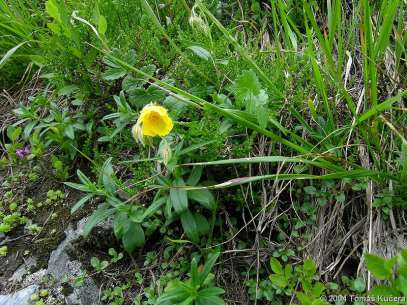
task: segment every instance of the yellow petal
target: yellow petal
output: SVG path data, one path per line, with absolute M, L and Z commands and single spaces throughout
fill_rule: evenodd
M 171 119 L 168 114 L 167 109 L 161 106 L 151 104 L 144 107 L 140 115 L 138 120 L 138 124 L 142 124 L 142 132 L 144 136 L 149 136 L 153 137 L 155 136 L 159 136 L 163 137 L 169 134 L 173 127 L 173 123 Z

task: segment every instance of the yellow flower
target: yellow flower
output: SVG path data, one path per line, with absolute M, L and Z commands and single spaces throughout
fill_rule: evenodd
M 155 137 L 156 136 L 164 137 L 170 133 L 173 127 L 173 123 L 171 119 L 168 114 L 167 109 L 161 106 L 150 104 L 144 107 L 141 112 L 136 124 L 133 126 L 132 131 L 133 136 L 136 140 L 141 141 L 143 136 Z

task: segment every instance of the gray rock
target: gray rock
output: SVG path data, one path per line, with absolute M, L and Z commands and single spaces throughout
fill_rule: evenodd
M 1 241 L 5 238 L 5 234 L 1 232 L 0 233 L 0 241 Z
M 76 230 L 72 229 L 72 225 L 65 231 L 66 235 L 65 240 L 51 253 L 48 265 L 48 272 L 56 281 L 58 285 L 65 279 L 75 279 L 82 275 L 82 266 L 80 262 L 76 260 L 72 260 L 68 254 L 71 249 L 72 251 L 73 243 L 80 238 L 86 219 L 79 222 Z M 66 297 L 67 305 L 99 305 L 99 289 L 91 278 L 86 278 L 82 286 L 78 288 L 74 288 L 73 293 Z
M 39 286 L 35 285 L 31 285 L 31 286 L 25 288 L 12 294 L 6 295 L 0 295 L 0 305 L 29 305 L 30 298 L 33 293 L 37 292 Z
M 13 274 L 9 280 L 11 282 L 15 284 L 21 282 L 26 275 L 29 274 L 31 268 L 35 267 L 37 263 L 37 259 L 34 257 L 29 257 L 22 265 L 18 267 L 18 268 Z
M 47 275 L 47 270 L 45 269 L 40 269 L 34 273 L 26 275 L 22 283 L 22 287 L 26 287 L 35 284 L 39 283 L 38 284 L 43 282 L 43 280 Z

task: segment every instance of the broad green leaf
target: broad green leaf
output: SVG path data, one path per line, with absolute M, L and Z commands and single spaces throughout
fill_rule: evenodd
M 188 198 L 195 201 L 199 202 L 201 205 L 210 210 L 214 210 L 216 207 L 215 199 L 213 195 L 209 190 L 203 189 L 201 190 L 194 190 L 188 191 Z
M 122 239 L 123 244 L 124 248 L 127 252 L 131 253 L 137 248 L 138 248 L 142 247 L 145 243 L 145 237 L 144 232 L 140 224 L 138 223 L 133 222 L 129 222 L 126 228 L 125 229 Z
M 199 291 L 198 296 L 201 297 L 217 296 L 218 295 L 224 294 L 225 292 L 222 288 L 216 287 L 208 287 L 210 288 L 206 288 Z
M 285 288 L 288 284 L 288 282 L 285 276 L 280 274 L 273 274 L 269 276 L 270 280 L 273 284 L 279 288 Z
M 208 220 L 202 215 L 198 213 L 193 213 L 193 217 L 194 217 L 198 232 L 200 236 L 204 236 L 208 234 L 210 229 Z
M 110 81 L 118 79 L 124 77 L 127 73 L 127 71 L 126 71 L 121 68 L 109 68 L 103 73 L 102 78 L 108 81 Z
M 407 249 L 402 249 L 404 250 L 401 250 L 398 256 L 398 258 L 399 272 L 400 276 L 405 276 L 403 277 L 407 278 Z
M 365 282 L 362 278 L 358 278 L 353 281 L 352 287 L 355 291 L 360 293 L 364 292 L 364 291 L 366 287 Z
M 123 212 L 121 212 L 116 214 L 113 220 L 113 230 L 114 234 L 117 239 L 121 239 L 124 233 L 124 229 L 126 225 L 129 221 L 127 213 Z
M 366 254 L 365 257 L 365 261 L 368 269 L 377 279 L 381 280 L 390 279 L 392 276 L 392 270 L 396 260 L 392 260 L 388 261 L 381 257 L 374 255 L 370 254 Z
M 98 20 L 98 30 L 100 34 L 104 35 L 106 33 L 107 27 L 107 22 L 105 17 L 101 15 L 99 15 Z
M 305 261 L 304 259 L 303 267 L 304 273 L 307 277 L 311 277 L 315 275 L 317 268 L 316 264 L 315 263 L 312 259 L 306 259 Z
M 378 301 L 377 303 L 380 305 L 398 305 L 401 303 L 397 302 L 391 302 L 387 300 L 380 301 L 380 299 L 382 299 L 385 297 L 395 297 L 400 296 L 400 293 L 395 289 L 394 288 L 382 285 L 378 285 L 369 290 L 368 295 L 376 298 Z
M 277 274 L 284 274 L 283 268 L 281 264 L 276 258 L 272 257 L 271 257 L 270 261 L 270 265 L 273 272 Z
M 45 9 L 48 14 L 52 17 L 59 22 L 61 22 L 61 18 L 59 10 L 57 5 L 54 0 L 47 0 L 45 4 Z
M 179 287 L 175 288 L 167 289 L 166 290 L 158 299 L 155 305 L 168 305 L 179 304 L 180 301 L 187 299 L 189 295 L 189 291 L 183 288 Z
M 188 200 L 187 191 L 181 187 L 185 186 L 185 184 L 182 178 L 177 178 L 174 182 L 173 187 L 170 188 L 170 197 L 173 209 L 179 214 L 182 213 L 188 209 Z
M 315 187 L 313 186 L 307 186 L 303 188 L 306 194 L 315 195 L 317 191 Z
M 64 130 L 64 134 L 69 138 L 73 140 L 75 139 L 75 134 L 74 129 L 72 125 L 67 125 Z
M 196 305 L 227 305 L 220 297 L 216 296 L 207 296 L 209 297 L 204 296 L 203 297 L 199 297 L 196 301 Z
M 69 96 L 76 92 L 80 90 L 80 88 L 76 85 L 68 85 L 58 90 L 58 95 L 61 96 Z
M 110 216 L 115 213 L 115 209 L 109 208 L 109 204 L 104 204 L 98 207 L 98 209 L 94 211 L 87 221 L 83 229 L 83 231 L 82 236 L 87 237 L 93 228 L 95 226 Z
M 400 274 L 399 279 L 399 289 L 403 294 L 406 298 L 407 296 L 407 277 Z
M 200 58 L 206 60 L 208 60 L 212 57 L 211 56 L 210 52 L 202 47 L 198 46 L 191 46 L 187 48 L 190 49 L 194 54 Z
M 145 211 L 142 218 L 144 219 L 152 215 L 161 208 L 162 205 L 166 202 L 167 198 L 168 197 L 161 197 L 157 199 L 153 201 L 153 202 Z
M 182 226 L 185 232 L 188 237 L 192 242 L 197 243 L 199 242 L 199 230 L 197 224 L 193 215 L 189 210 L 184 210 L 180 215 Z
M 106 191 L 110 193 L 114 193 L 116 189 L 115 184 L 112 177 L 114 174 L 113 168 L 111 162 L 113 157 L 109 157 L 103 164 L 99 171 L 99 175 L 98 180 L 99 185 L 103 185 Z
M 188 179 L 187 180 L 187 185 L 189 185 L 193 186 L 197 185 L 201 178 L 203 170 L 203 167 L 201 166 L 194 166 L 192 170 Z M 407 152 L 407 149 L 406 150 Z M 407 161 L 406 162 L 407 164 Z

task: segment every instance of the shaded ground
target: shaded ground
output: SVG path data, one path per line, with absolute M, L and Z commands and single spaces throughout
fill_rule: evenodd
M 59 244 L 65 237 L 64 231 L 67 227 L 69 223 L 75 223 L 89 213 L 89 209 L 85 208 L 76 214 L 71 216 L 70 210 L 72 205 L 82 196 L 78 191 L 70 190 L 65 193 L 66 197 L 62 202 L 49 206 L 45 205 L 26 216 L 33 222 L 42 227 L 41 233 L 34 235 L 30 234 L 24 230 L 24 225 L 20 225 L 7 233 L 5 237 L 0 243 L 2 245 L 7 245 L 8 249 L 8 254 L 4 257 L 0 257 L 0 265 L 5 267 L 0 268 L 0 293 L 7 293 L 18 288 L 11 286 L 8 280 L 20 265 L 31 256 L 36 257 L 37 263 L 34 270 L 29 270 L 32 272 L 42 268 L 46 268 L 50 254 Z M 46 200 L 48 190 L 64 189 L 62 184 L 55 182 L 50 173 L 41 177 L 40 182 L 30 185 L 23 185 L 19 191 L 19 196 L 20 200 L 25 200 L 22 198 L 32 198 L 34 202 L 41 202 Z

